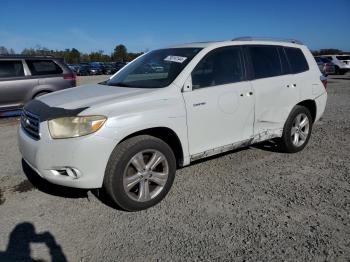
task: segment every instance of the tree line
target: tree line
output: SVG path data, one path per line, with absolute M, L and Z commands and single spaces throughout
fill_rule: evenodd
M 349 54 L 349 52 L 345 52 L 339 49 L 329 48 L 328 49 L 324 49 L 316 50 L 312 51 L 312 53 L 314 56 L 325 55 L 336 55 Z
M 131 61 L 145 52 L 134 53 L 132 52 L 128 52 L 127 48 L 122 44 L 116 46 L 111 54 L 105 54 L 103 50 L 95 51 L 88 53 L 84 53 L 75 48 L 62 50 L 51 50 L 45 47 L 37 46 L 34 48 L 26 48 L 22 50 L 21 54 L 25 55 L 42 56 L 48 56 L 48 55 L 56 57 L 64 58 L 65 62 L 71 64 L 75 64 L 87 62 L 119 62 L 117 61 L 127 62 Z M 345 54 L 349 54 L 349 52 L 343 52 L 342 50 L 331 48 L 323 49 L 311 51 L 313 55 Z M 15 53 L 14 49 L 11 48 L 9 49 L 3 46 L 0 46 L 0 55 L 8 54 L 10 55 Z
M 50 56 L 64 58 L 65 62 L 69 64 L 75 64 L 87 62 L 119 62 L 117 61 L 127 62 L 131 61 L 145 52 L 133 53 L 135 52 L 128 52 L 127 48 L 124 45 L 120 44 L 116 46 L 111 54 L 105 54 L 103 50 L 93 51 L 89 53 L 84 53 L 75 48 L 62 50 L 51 50 L 45 47 L 37 46 L 33 48 L 24 48 L 20 54 L 26 55 L 41 56 Z M 9 49 L 3 46 L 0 46 L 0 55 L 8 55 L 15 54 L 15 50 L 11 48 Z

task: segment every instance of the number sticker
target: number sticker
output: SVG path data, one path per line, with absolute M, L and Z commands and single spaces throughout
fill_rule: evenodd
M 187 58 L 188 57 L 176 56 L 168 56 L 163 60 L 166 61 L 167 61 L 179 63 L 183 63 Z

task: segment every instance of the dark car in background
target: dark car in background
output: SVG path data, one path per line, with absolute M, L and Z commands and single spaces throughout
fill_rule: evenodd
M 114 62 L 113 64 L 116 70 L 117 71 L 118 71 L 122 68 L 128 63 L 124 62 Z
M 32 56 L 14 55 L 0 55 L 0 111 L 20 109 L 27 102 L 37 97 L 48 93 L 77 86 L 76 80 L 76 76 L 73 70 L 68 67 L 64 62 L 63 59 L 44 56 L 40 56 L 36 57 Z
M 68 67 L 74 71 L 76 75 L 81 76 L 85 76 L 90 74 L 89 71 L 89 67 L 85 65 L 81 65 L 77 64 L 78 65 L 68 65 Z
M 105 62 L 104 67 L 103 73 L 107 75 L 110 75 L 116 73 L 117 71 L 116 67 L 112 64 L 110 63 L 106 63 Z
M 327 58 L 323 57 L 315 57 L 315 59 L 320 70 L 322 74 L 326 76 L 330 74 L 335 74 L 336 72 L 336 68 L 334 64 Z
M 104 71 L 104 66 L 102 62 L 90 62 L 89 65 L 89 71 L 91 75 L 100 75 L 105 73 L 103 73 Z

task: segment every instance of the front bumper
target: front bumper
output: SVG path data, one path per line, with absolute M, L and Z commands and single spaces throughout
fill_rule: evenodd
M 46 122 L 42 122 L 40 125 L 41 140 L 35 140 L 28 136 L 20 125 L 18 133 L 18 141 L 19 149 L 24 160 L 43 178 L 54 184 L 77 188 L 98 188 L 102 187 L 105 170 L 109 157 L 117 143 L 115 140 L 99 136 L 98 133 L 81 137 L 68 139 L 51 139 Z M 77 178 L 62 174 L 56 171 L 61 169 L 72 168 L 78 174 Z

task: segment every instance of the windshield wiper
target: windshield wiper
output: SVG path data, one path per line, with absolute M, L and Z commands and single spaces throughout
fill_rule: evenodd
M 119 82 L 115 83 L 106 83 L 110 86 L 114 86 L 127 87 L 135 87 L 133 86 L 122 82 Z

